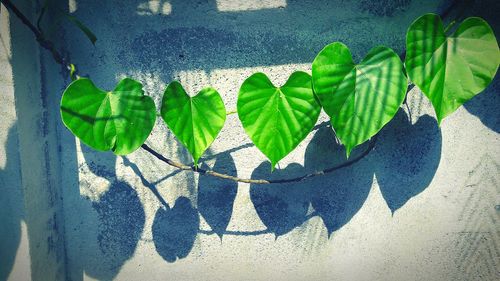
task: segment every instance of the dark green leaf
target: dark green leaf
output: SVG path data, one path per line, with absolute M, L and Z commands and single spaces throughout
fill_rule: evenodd
M 397 55 L 391 49 L 384 47 L 373 48 L 359 64 L 355 64 L 348 48 L 344 44 L 336 42 L 326 46 L 315 59 L 312 66 L 312 71 L 314 90 L 327 114 L 331 117 L 331 122 L 337 136 L 345 146 L 348 156 L 354 147 L 364 142 L 373 136 L 388 122 L 394 117 L 404 99 L 407 87 L 407 80 L 403 71 L 403 64 Z
M 500 62 L 500 53 L 495 36 L 491 28 L 484 20 L 475 17 L 469 18 L 462 22 L 453 35 L 447 37 L 444 30 L 442 21 L 438 15 L 432 14 L 427 14 L 416 20 L 408 30 L 406 42 L 407 48 L 406 60 L 405 62 L 408 74 L 412 82 L 419 87 L 422 91 L 432 102 L 439 124 L 447 116 L 452 113 L 460 106 L 485 89 L 494 78 Z

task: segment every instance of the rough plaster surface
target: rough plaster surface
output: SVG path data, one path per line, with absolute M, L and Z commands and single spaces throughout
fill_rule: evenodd
M 177 171 L 140 150 L 126 157 L 117 157 L 110 153 L 95 152 L 75 140 L 56 117 L 57 129 L 50 132 L 58 136 L 61 186 L 64 223 L 65 274 L 68 280 L 462 280 L 498 280 L 500 276 L 500 232 L 498 227 L 500 196 L 500 110 L 500 79 L 496 78 L 487 90 L 461 108 L 438 128 L 431 105 L 415 87 L 408 95 L 410 113 L 404 108 L 381 132 L 376 148 L 368 157 L 352 167 L 302 183 L 279 186 L 258 186 L 234 183 Z M 294 70 L 310 71 L 310 63 L 323 46 L 336 40 L 348 44 L 357 62 L 374 46 L 382 44 L 402 52 L 407 26 L 422 13 L 438 11 L 445 1 L 280 1 L 159 1 L 93 1 L 70 1 L 68 8 L 94 31 L 98 38 L 95 48 L 75 27 L 66 24 L 64 33 L 58 35 L 83 75 L 89 74 L 101 88 L 111 89 L 120 78 L 129 76 L 142 82 L 159 107 L 165 84 L 177 78 L 192 95 L 210 84 L 221 92 L 228 111 L 235 108 L 238 87 L 254 71 L 264 71 L 276 85 L 283 84 Z M 324 168 L 343 161 L 345 153 L 327 126 L 320 126 L 294 151 L 280 163 L 280 169 L 272 174 L 265 158 L 250 142 L 235 115 L 229 115 L 221 133 L 203 159 L 203 165 L 241 177 L 289 177 Z M 147 144 L 173 158 L 189 164 L 190 157 L 159 119 Z M 484 17 L 498 34 L 499 26 L 497 1 L 478 1 L 467 13 Z M 2 124 L 2 142 L 8 127 Z M 62 91 L 64 83 L 50 89 Z M 328 120 L 322 115 L 319 122 Z

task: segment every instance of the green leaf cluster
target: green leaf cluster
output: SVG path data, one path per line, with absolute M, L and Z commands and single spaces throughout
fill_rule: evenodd
M 293 73 L 285 84 L 277 88 L 264 73 L 255 73 L 244 81 L 239 91 L 237 105 L 237 113 L 244 129 L 257 148 L 270 160 L 273 167 L 304 140 L 317 122 L 321 109 L 330 117 L 332 126 L 349 155 L 353 148 L 373 137 L 394 117 L 404 100 L 409 82 L 415 84 L 431 100 L 439 123 L 464 103 L 485 89 L 495 76 L 500 60 L 500 53 L 497 41 L 491 28 L 484 20 L 475 17 L 464 20 L 452 34 L 448 35 L 439 16 L 427 13 L 412 23 L 408 30 L 406 40 L 406 56 L 404 64 L 396 53 L 389 48 L 381 46 L 373 48 L 359 63 L 354 62 L 349 47 L 339 42 L 330 43 L 317 55 L 312 64 L 312 75 L 299 71 Z M 154 126 L 156 117 L 156 109 L 153 100 L 144 94 L 140 83 L 128 78 L 121 80 L 113 91 L 107 92 L 97 88 L 88 78 L 81 78 L 71 83 L 65 91 L 61 101 L 61 115 L 64 123 L 81 141 L 97 150 L 111 150 L 118 155 L 131 153 L 143 144 Z M 224 125 L 227 113 L 222 98 L 216 90 L 210 87 L 203 89 L 196 96 L 190 97 L 179 82 L 174 81 L 166 87 L 161 106 L 161 116 L 172 132 L 190 153 L 196 167 L 205 150 L 214 142 Z

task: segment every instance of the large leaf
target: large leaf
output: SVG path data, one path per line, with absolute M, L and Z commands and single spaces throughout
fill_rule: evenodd
M 500 55 L 498 45 L 491 27 L 483 20 L 479 18 L 468 18 L 462 22 L 453 35 L 446 37 L 442 22 L 439 16 L 434 14 L 427 14 L 416 20 L 409 28 L 406 39 L 407 51 L 405 64 L 411 81 L 420 88 L 425 95 L 430 99 L 434 107 L 439 124 L 447 116 L 453 112 L 464 103 L 485 89 L 494 77 L 500 62 Z
M 63 122 L 69 130 L 83 142 L 94 149 L 103 151 L 112 150 L 115 154 L 122 155 L 131 153 L 143 144 L 153 128 L 156 118 L 156 112 L 155 105 L 152 99 L 144 94 L 140 83 L 128 78 L 121 80 L 113 91 L 107 92 L 98 88 L 86 77 L 72 82 L 64 92 L 61 102 L 61 114 Z
M 199 159 L 207 148 L 209 147 L 223 127 L 226 117 L 226 111 L 222 100 L 218 92 L 212 88 L 206 88 L 202 90 L 194 97 L 190 97 L 185 91 L 179 82 L 174 81 L 168 85 L 163 97 L 161 111 L 161 115 L 163 119 L 174 134 L 188 150 L 193 157 L 195 166 L 197 166 Z
M 295 148 L 307 135 L 312 129 L 318 118 L 321 108 L 312 91 L 311 78 L 306 72 L 294 72 L 282 87 L 275 87 L 264 73 L 256 73 L 245 80 L 240 89 L 237 104 L 238 115 L 246 132 L 257 148 L 263 152 L 270 160 L 274 169 L 275 164 Z
M 314 89 L 325 111 L 331 118 L 331 123 L 338 137 L 345 146 L 348 155 L 355 146 L 364 142 L 373 136 L 388 122 L 394 117 L 404 99 L 407 87 L 407 80 L 403 71 L 403 65 L 397 54 L 389 48 L 383 47 L 374 47 L 359 64 L 355 64 L 348 48 L 344 44 L 336 42 L 326 46 L 316 57 L 312 65 L 312 73 Z

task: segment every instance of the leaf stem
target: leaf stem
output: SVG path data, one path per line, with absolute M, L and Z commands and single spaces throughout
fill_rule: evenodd
M 223 179 L 246 183 L 257 184 L 279 184 L 300 182 L 310 178 L 326 174 L 352 165 L 363 159 L 374 149 L 377 138 L 377 134 L 370 140 L 366 149 L 361 154 L 342 163 L 323 170 L 292 178 L 287 178 L 274 180 L 260 179 L 249 179 L 241 178 L 213 171 L 186 165 L 167 158 L 144 143 L 141 148 L 161 161 L 182 171 L 191 171 L 203 175 L 207 175 Z M 9 0 L 0 0 L 0 2 L 4 4 L 6 8 L 13 12 L 22 22 L 26 26 L 31 30 L 39 44 L 50 52 L 55 62 L 66 68 L 70 73 L 72 79 L 79 77 L 75 75 L 76 67 L 65 59 L 55 48 L 53 43 L 45 38 L 40 29 L 33 25 L 27 17 L 19 11 L 15 5 Z M 456 5 L 456 1 L 440 14 L 444 18 L 452 9 Z M 226 113 L 228 115 L 238 112 L 234 110 Z M 403 59 L 405 55 L 404 51 L 401 55 Z M 447 31 L 450 28 L 451 24 L 447 27 Z
M 450 29 L 456 24 L 456 21 L 454 20 L 450 22 L 446 28 L 445 27 L 444 33 L 447 34 Z
M 13 12 L 21 21 L 24 25 L 28 27 L 32 32 L 35 35 L 36 39 L 41 46 L 46 49 L 51 53 L 53 58 L 55 62 L 63 66 L 69 71 L 71 70 L 70 64 L 68 64 L 62 55 L 57 51 L 52 42 L 46 39 L 41 31 L 31 23 L 29 19 L 9 0 L 0 0 L 0 2 L 4 4 L 6 8 Z
M 226 115 L 229 115 L 237 113 L 237 110 L 230 110 L 232 111 L 228 111 L 227 110 Z
M 294 183 L 299 182 L 318 176 L 324 175 L 343 168 L 351 166 L 361 160 L 369 154 L 373 149 L 377 140 L 377 136 L 374 136 L 369 142 L 368 147 L 359 155 L 347 161 L 329 168 L 300 176 L 292 178 L 286 178 L 274 180 L 262 179 L 255 179 L 241 178 L 221 173 L 211 170 L 204 169 L 186 165 L 167 158 L 144 143 L 141 148 L 154 156 L 161 161 L 180 170 L 196 172 L 202 175 L 207 175 L 219 178 L 238 182 L 256 184 L 275 184 Z

